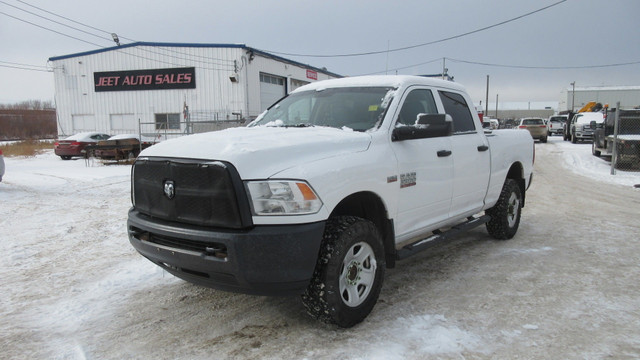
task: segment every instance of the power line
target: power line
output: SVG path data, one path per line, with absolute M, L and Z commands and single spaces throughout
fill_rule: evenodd
M 94 34 L 84 30 L 65 24 L 61 22 L 50 19 L 41 15 L 35 13 L 10 4 L 4 1 L 0 0 L 0 3 L 2 3 L 6 5 L 27 13 L 32 15 L 43 19 L 74 30 L 102 39 L 110 42 L 113 40 L 110 38 L 106 38 L 102 36 Z
M 189 54 L 175 50 L 169 49 L 160 49 L 186 57 L 193 58 L 197 57 L 200 58 L 207 60 L 198 62 L 216 66 L 230 66 L 234 61 L 229 60 Z M 15 0 L 23 4 L 34 8 L 46 13 L 66 20 L 85 27 L 110 35 L 113 33 L 72 19 L 55 13 L 34 5 L 33 5 L 21 0 Z M 35 15 L 45 19 L 71 28 L 106 40 L 112 42 L 111 38 L 105 38 L 58 22 L 36 14 Z M 161 53 L 147 49 L 140 49 L 140 50 L 151 53 L 166 56 L 177 58 L 178 57 Z M 137 42 L 139 41 L 127 37 L 118 35 L 121 38 L 133 42 Z M 10 5 L 11 6 L 26 12 L 33 14 L 32 12 Z M 217 60 L 223 63 L 216 63 Z M 7 4 L 5 2 L 0 0 L 0 2 Z
M 7 16 L 19 21 L 24 22 L 42 29 L 59 34 L 60 35 L 80 41 L 86 43 L 100 47 L 102 47 L 101 45 L 88 41 L 79 38 L 71 35 L 65 34 L 61 32 L 42 26 L 26 20 L 16 17 L 0 11 L 0 14 Z
M 497 67 L 507 68 L 528 69 L 553 70 L 585 69 L 602 68 L 622 66 L 640 64 L 640 61 L 629 62 L 623 63 L 617 63 L 598 65 L 572 66 L 533 66 L 513 65 L 503 64 L 487 63 L 464 60 L 448 58 L 445 59 L 455 62 L 477 65 Z
M 201 66 L 200 69 L 211 70 L 233 70 L 232 61 L 226 61 L 230 64 L 221 64 L 209 61 L 189 59 L 189 54 L 183 53 L 184 57 L 179 57 L 161 53 L 151 50 L 142 48 L 138 48 L 138 50 L 165 56 L 184 61 L 189 60 L 205 64 L 205 66 Z M 15 16 L 0 11 L 0 13 L 11 18 L 51 32 L 70 38 L 96 46 L 103 49 L 106 47 L 59 31 L 49 28 Z M 173 62 L 164 61 L 135 54 L 125 51 L 122 49 L 114 48 L 115 51 L 131 56 L 147 60 L 175 66 L 181 66 Z M 204 67 L 207 65 L 220 66 L 219 68 Z
M 27 64 L 21 63 L 17 63 L 4 61 L 0 61 L 0 63 L 5 64 L 15 65 L 32 67 L 36 68 L 40 68 L 47 69 L 47 67 L 46 66 L 38 65 Z
M 58 17 L 74 23 L 80 25 L 81 25 L 94 30 L 106 33 L 107 34 L 111 34 L 110 32 L 79 22 L 61 15 L 52 12 L 47 10 L 28 3 L 24 1 L 20 0 L 15 0 L 25 5 L 32 7 L 41 11 Z M 127 39 L 126 37 L 122 37 L 122 38 L 130 41 L 134 41 L 135 40 Z
M 40 69 L 30 68 L 19 66 L 6 65 L 0 64 L 0 67 L 17 69 L 24 70 L 33 71 L 48 72 L 52 72 L 52 70 Z
M 359 74 L 362 75 L 372 75 L 385 73 L 389 71 L 395 71 L 402 70 L 410 68 L 424 65 L 443 60 L 441 59 L 443 58 L 438 58 L 429 61 L 411 65 L 396 68 L 387 70 L 380 71 L 364 74 Z
M 325 55 L 319 54 L 301 54 L 270 51 L 266 51 L 268 52 L 279 55 L 309 57 L 320 57 L 324 58 L 335 57 L 350 57 L 372 55 L 402 51 L 435 44 L 459 38 L 486 30 L 509 23 L 534 14 L 558 5 L 568 0 L 562 0 L 555 3 L 531 12 L 488 26 L 471 31 L 438 40 L 432 41 L 410 46 L 392 49 L 358 53 Z

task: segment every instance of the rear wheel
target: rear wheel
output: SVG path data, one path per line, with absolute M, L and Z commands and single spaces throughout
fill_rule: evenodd
M 62 155 L 60 156 L 62 160 L 70 160 L 71 158 L 71 156 L 66 155 Z
M 371 311 L 377 301 L 383 281 L 386 266 L 382 238 L 374 224 L 367 220 L 350 216 L 343 216 L 329 219 L 325 228 L 324 238 L 312 280 L 302 297 L 303 303 L 309 315 L 323 322 L 336 324 L 341 327 L 350 327 L 362 321 Z
M 492 217 L 486 225 L 489 234 L 496 239 L 502 240 L 511 239 L 516 233 L 518 229 L 521 215 L 522 203 L 522 196 L 520 188 L 515 180 L 511 179 L 507 179 L 504 184 L 498 201 L 492 208 L 485 212 Z

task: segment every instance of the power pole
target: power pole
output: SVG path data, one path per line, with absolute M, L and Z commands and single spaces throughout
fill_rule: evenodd
M 489 88 L 489 75 L 487 75 L 486 93 L 485 104 L 485 111 L 484 115 L 488 117 L 488 106 Z
M 445 75 L 447 71 L 446 66 L 446 59 L 447 58 L 443 57 L 443 66 L 442 75 L 442 79 L 445 80 Z
M 574 111 L 575 93 L 575 81 L 569 84 L 572 85 L 572 100 L 570 112 L 572 112 Z

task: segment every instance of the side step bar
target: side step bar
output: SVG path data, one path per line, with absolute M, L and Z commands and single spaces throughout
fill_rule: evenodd
M 470 217 L 464 222 L 456 225 L 447 230 L 442 232 L 438 230 L 434 231 L 432 235 L 426 238 L 407 245 L 397 251 L 396 258 L 397 260 L 401 260 L 427 249 L 440 244 L 464 232 L 466 232 L 476 227 L 486 223 L 492 218 L 488 215 L 484 215 L 479 217 Z

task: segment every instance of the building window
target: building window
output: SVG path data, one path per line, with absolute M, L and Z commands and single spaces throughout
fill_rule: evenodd
M 264 83 L 268 83 L 276 85 L 284 86 L 284 78 L 266 74 L 261 73 L 260 76 L 260 81 Z
M 180 114 L 176 113 L 174 114 L 155 114 L 155 122 L 156 130 L 166 130 L 164 129 L 173 130 L 180 130 Z

